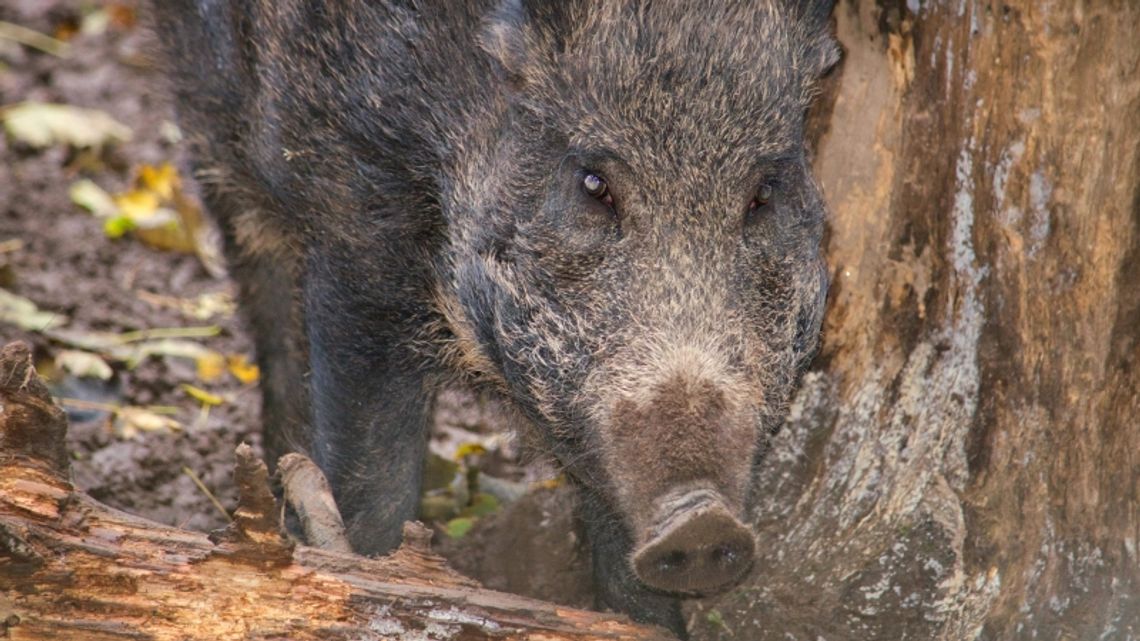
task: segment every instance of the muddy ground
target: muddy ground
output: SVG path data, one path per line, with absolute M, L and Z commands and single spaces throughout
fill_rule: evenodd
M 56 143 L 39 150 L 7 136 L 0 139 L 0 241 L 10 242 L 1 256 L 5 289 L 69 320 L 65 327 L 78 331 L 126 332 L 146 329 L 212 325 L 221 329 L 217 336 L 201 342 L 222 353 L 249 354 L 251 343 L 232 312 L 192 319 L 154 296 L 191 300 L 205 294 L 232 294 L 234 287 L 226 278 L 211 276 L 196 256 L 158 251 L 130 238 L 111 240 L 96 217 L 72 203 L 68 187 L 77 180 L 87 177 L 112 194 L 127 189 L 140 165 L 185 162 L 181 147 L 160 133 L 173 114 L 163 97 L 145 34 L 132 7 L 119 5 L 123 15 L 97 34 L 69 33 L 90 13 L 87 3 L 28 0 L 0 4 L 0 20 L 66 38 L 69 52 L 62 57 L 1 40 L 0 104 L 7 106 L 32 101 L 100 109 L 131 128 L 132 140 L 94 152 Z M 65 376 L 49 370 L 63 346 L 33 327 L 27 330 L 0 324 L 3 340 L 22 339 L 34 345 L 39 369 L 54 383 L 57 397 L 110 406 L 171 406 L 179 409 L 172 417 L 185 426 L 180 432 L 154 431 L 126 439 L 115 435 L 108 410 L 69 404 L 75 481 L 97 499 L 158 521 L 204 531 L 221 526 L 225 518 L 182 468 L 190 469 L 228 506 L 233 506 L 232 451 L 243 440 L 257 445 L 257 389 L 228 377 L 208 386 L 199 381 L 192 359 L 149 357 L 133 367 L 112 361 L 113 377 L 104 383 L 92 377 Z M 199 405 L 180 385 L 192 383 L 227 398 L 200 421 Z

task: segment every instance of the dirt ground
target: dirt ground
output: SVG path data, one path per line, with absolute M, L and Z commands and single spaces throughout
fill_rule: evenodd
M 213 325 L 221 329 L 205 346 L 223 353 L 250 354 L 251 344 L 233 312 L 197 320 L 157 301 L 165 297 L 189 300 L 207 294 L 233 295 L 234 287 L 226 278 L 211 276 L 196 256 L 158 251 L 130 238 L 111 239 L 104 233 L 103 222 L 71 202 L 68 186 L 85 177 L 112 193 L 127 189 L 141 164 L 184 163 L 182 149 L 161 134 L 173 117 L 149 52 L 146 34 L 129 5 L 116 5 L 123 15 L 96 34 L 77 33 L 67 38 L 69 52 L 64 58 L 6 41 L 0 51 L 0 104 L 8 106 L 29 101 L 63 104 L 101 110 L 132 129 L 131 140 L 94 153 L 56 144 L 37 150 L 7 136 L 0 140 L 0 241 L 15 241 L 1 257 L 5 290 L 33 301 L 40 309 L 71 319 L 65 327 L 77 331 L 125 332 L 145 329 Z M 200 421 L 199 404 L 180 385 L 191 384 L 204 388 L 192 359 L 149 357 L 132 368 L 112 361 L 113 375 L 106 383 L 90 378 L 56 375 L 46 369 L 64 347 L 39 332 L 0 324 L 3 340 L 21 339 L 33 344 L 40 369 L 53 381 L 56 396 L 109 405 L 175 407 L 183 430 L 148 432 L 131 439 L 115 436 L 108 411 L 68 405 L 75 481 L 98 500 L 161 522 L 201 530 L 220 527 L 226 519 L 184 469 L 190 469 L 226 506 L 233 506 L 232 461 L 235 446 L 245 440 L 257 446 L 257 389 L 228 377 L 208 386 L 210 392 L 227 398 Z M 82 22 L 90 3 L 23 0 L 0 4 L 0 19 L 47 34 L 63 36 Z
M 43 313 L 40 324 L 12 320 L 10 306 L 0 313 L 0 340 L 24 340 L 33 346 L 38 366 L 69 413 L 73 475 L 77 485 L 107 504 L 167 524 L 206 532 L 223 526 L 236 502 L 232 475 L 234 447 L 245 441 L 259 451 L 259 396 L 255 382 L 242 380 L 232 371 L 204 378 L 200 361 L 175 349 L 162 349 L 135 362 L 103 349 L 79 349 L 109 364 L 106 381 L 60 365 L 62 354 L 85 347 L 85 337 L 153 332 L 225 357 L 253 359 L 251 341 L 233 307 L 234 285 L 219 267 L 208 226 L 199 238 L 198 255 L 159 250 L 130 235 L 111 239 L 105 221 L 73 202 L 71 187 L 85 178 L 112 196 L 128 192 L 147 168 L 169 163 L 178 168 L 188 200 L 194 203 L 194 186 L 165 89 L 143 3 L 63 0 L 7 0 L 0 7 L 0 74 L 0 109 L 27 103 L 54 103 L 101 111 L 130 128 L 130 139 L 90 149 L 60 141 L 40 147 L 11 134 L 0 137 L 0 294 L 27 299 Z M 474 528 L 458 539 L 443 533 L 454 523 L 436 522 L 438 547 L 459 567 L 494 588 L 517 591 L 576 605 L 588 605 L 587 565 L 570 523 L 573 501 L 564 487 L 530 492 L 516 503 L 477 519 Z M 439 404 L 433 450 L 449 459 L 464 444 L 482 445 L 482 469 L 522 485 L 552 475 L 544 463 L 518 464 L 518 446 L 501 432 L 493 406 L 462 392 L 447 394 Z M 47 53 L 18 26 L 65 41 L 66 51 Z M 141 408 L 151 422 L 127 420 L 123 408 Z M 195 327 L 217 335 L 195 336 Z

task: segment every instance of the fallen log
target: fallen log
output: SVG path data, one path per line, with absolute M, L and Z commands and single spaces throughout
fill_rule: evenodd
M 206 535 L 157 524 L 105 506 L 72 487 L 64 442 L 67 420 L 35 373 L 28 347 L 14 342 L 0 350 L 0 638 L 23 640 L 234 640 L 238 639 L 345 640 L 418 639 L 567 641 L 588 639 L 632 641 L 670 639 L 665 631 L 633 624 L 623 617 L 572 609 L 485 589 L 448 568 L 442 558 L 430 553 L 423 526 L 406 526 L 404 544 L 390 556 L 375 559 L 294 544 L 282 535 L 278 507 L 268 489 L 265 466 L 246 448 L 239 448 L 235 473 L 241 493 L 232 525 L 218 535 Z

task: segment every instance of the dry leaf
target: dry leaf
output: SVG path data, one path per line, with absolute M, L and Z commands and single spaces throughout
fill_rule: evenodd
M 111 20 L 111 15 L 106 9 L 98 9 L 83 16 L 79 26 L 79 32 L 87 36 L 98 36 L 105 33 Z
M 112 24 L 119 29 L 132 29 L 136 24 L 138 19 L 134 3 L 126 2 L 113 2 L 106 8 L 110 15 Z
M 114 197 L 121 216 L 128 220 L 117 220 L 107 226 L 108 235 L 115 238 L 129 230 L 143 242 L 158 249 L 198 255 L 209 271 L 216 273 L 218 260 L 218 243 L 209 236 L 210 228 L 195 201 L 183 194 L 177 169 L 169 162 L 157 166 L 146 164 L 139 167 L 134 188 Z
M 223 291 L 206 293 L 191 299 L 181 298 L 152 293 L 144 290 L 139 290 L 136 295 L 142 300 L 154 306 L 178 310 L 185 315 L 201 321 L 209 320 L 217 316 L 230 317 L 236 312 L 236 304 L 231 293 Z
M 7 42 L 18 43 L 58 57 L 67 57 L 70 53 L 70 49 L 67 43 L 62 41 L 67 38 L 53 37 L 14 23 L 0 20 L 0 44 Z
M 198 378 L 205 382 L 212 382 L 218 380 L 226 370 L 226 359 L 219 353 L 210 351 L 202 354 L 195 359 Z
M 149 189 L 133 189 L 126 192 L 116 195 L 114 201 L 120 214 L 131 219 L 137 223 L 153 217 L 159 209 L 160 202 L 159 195 Z
M 102 380 L 109 380 L 113 374 L 113 370 L 100 355 L 91 352 L 78 350 L 61 350 L 55 357 L 55 366 L 80 378 L 96 378 Z
M 159 135 L 162 141 L 172 145 L 182 141 L 183 135 L 180 128 L 173 121 L 165 120 L 160 124 L 159 131 Z
M 151 355 L 195 360 L 202 380 L 213 380 L 201 375 L 210 373 L 215 380 L 227 370 L 227 361 L 224 356 L 184 337 L 208 337 L 216 335 L 221 330 L 217 326 L 160 328 L 121 333 L 88 331 L 65 327 L 71 321 L 66 315 L 40 310 L 31 300 L 18 296 L 0 288 L 0 321 L 28 331 L 41 333 L 54 341 L 82 351 L 98 353 L 102 357 L 124 362 L 131 368 Z
M 89 211 L 96 216 L 102 218 L 109 218 L 116 215 L 119 209 L 114 200 L 108 193 L 88 178 L 74 182 L 69 189 L 69 196 L 73 203 Z
M 132 130 L 102 111 L 91 110 L 60 104 L 25 102 L 3 109 L 0 113 L 6 131 L 11 138 L 36 148 L 43 148 L 57 143 L 70 145 L 77 148 L 98 148 L 110 143 L 128 141 L 132 136 Z
M 188 254 L 195 254 L 197 245 L 195 240 L 182 223 L 176 211 L 166 208 L 160 208 L 149 218 L 142 221 L 136 221 L 136 226 L 133 232 L 136 237 L 149 246 L 162 250 Z
M 115 416 L 113 428 L 116 434 L 125 439 L 133 439 L 143 432 L 170 432 L 182 430 L 182 426 L 177 420 L 147 408 L 132 406 L 118 408 L 115 412 Z
M 0 289 L 0 322 L 5 322 L 16 326 L 26 331 L 40 332 L 66 324 L 69 320 L 66 316 L 57 313 L 42 311 L 30 300 L 11 293 L 4 289 Z

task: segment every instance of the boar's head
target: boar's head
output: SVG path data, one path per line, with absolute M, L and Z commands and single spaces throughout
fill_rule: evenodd
M 452 302 L 446 315 L 455 328 L 458 359 L 496 381 L 540 429 L 571 477 L 624 521 L 634 548 L 628 562 L 639 579 L 654 589 L 683 594 L 715 593 L 737 582 L 752 564 L 755 543 L 744 517 L 753 466 L 782 420 L 797 377 L 815 351 L 828 282 L 820 251 L 825 209 L 805 156 L 803 126 L 816 78 L 836 61 L 837 49 L 827 32 L 827 2 L 778 1 L 694 3 L 680 0 L 636 1 L 507 2 L 486 26 L 482 44 L 498 65 L 503 116 L 493 136 L 469 144 L 489 151 L 469 168 L 471 221 L 453 231 Z

